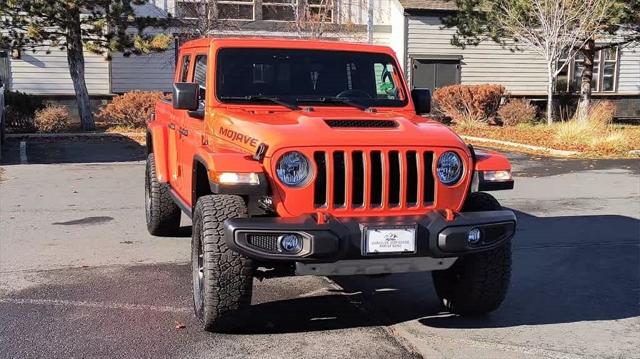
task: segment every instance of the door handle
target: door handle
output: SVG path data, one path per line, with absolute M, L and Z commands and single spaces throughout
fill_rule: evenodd
M 174 130 L 175 128 L 175 124 L 173 123 L 169 123 L 168 126 L 168 128 Z
M 188 130 L 184 129 L 180 129 L 179 131 L 180 135 L 184 136 L 188 136 L 188 132 L 189 134 Z

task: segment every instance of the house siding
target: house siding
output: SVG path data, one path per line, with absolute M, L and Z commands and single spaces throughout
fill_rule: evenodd
M 491 41 L 486 41 L 477 46 L 469 46 L 463 50 L 450 44 L 455 29 L 443 29 L 441 20 L 436 16 L 408 16 L 407 47 L 407 71 L 410 78 L 411 59 L 422 58 L 427 58 L 434 55 L 457 55 L 462 56 L 461 65 L 461 83 L 468 84 L 498 83 L 504 85 L 508 91 L 515 95 L 521 95 L 540 96 L 546 94 L 547 71 L 545 61 L 537 54 L 530 51 L 511 51 Z M 618 83 L 618 93 L 608 93 L 612 95 L 640 95 L 640 48 L 622 48 L 620 55 Z
M 408 20 L 407 47 L 407 68 L 410 76 L 411 63 L 412 59 L 427 58 L 434 55 L 457 55 L 462 56 L 461 65 L 461 82 L 466 84 L 501 83 L 513 94 L 546 94 L 546 66 L 543 60 L 535 53 L 528 51 L 512 51 L 492 42 L 484 42 L 477 46 L 470 46 L 464 49 L 453 46 L 450 42 L 455 30 L 442 28 L 442 23 L 437 16 L 410 16 Z
M 620 54 L 618 88 L 618 93 L 623 94 L 640 94 L 640 46 L 633 48 L 623 48 Z
M 111 89 L 113 93 L 121 93 L 136 90 L 170 92 L 172 86 L 175 64 L 175 51 L 171 49 L 166 52 L 146 55 L 125 57 L 121 54 L 114 55 L 112 59 L 111 70 Z
M 43 51 L 33 53 L 24 51 L 20 59 L 10 59 L 10 89 L 18 91 L 40 95 L 74 95 L 74 89 L 69 72 L 66 51 L 53 50 L 48 54 Z M 101 56 L 85 52 L 85 79 L 89 95 L 106 95 L 110 93 L 109 82 L 109 62 Z

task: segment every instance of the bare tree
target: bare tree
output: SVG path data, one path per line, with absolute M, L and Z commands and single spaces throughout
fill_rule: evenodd
M 599 26 L 613 0 L 508 0 L 496 7 L 495 19 L 504 32 L 505 36 L 514 40 L 517 45 L 522 46 L 540 55 L 545 61 L 547 68 L 547 121 L 550 125 L 553 120 L 553 103 L 554 83 L 559 74 L 569 63 L 592 36 L 600 30 Z
M 218 0 L 192 0 L 190 1 L 184 1 L 180 2 L 180 7 L 177 14 L 178 19 L 177 23 L 182 32 L 182 36 L 189 38 L 196 38 L 205 37 L 209 35 L 214 34 L 216 30 L 220 30 L 224 25 L 219 17 Z
M 320 38 L 324 37 L 328 26 L 333 21 L 334 11 L 334 0 L 299 0 L 299 2 L 294 0 L 289 0 L 293 12 L 294 18 L 292 22 L 292 27 L 299 37 L 312 38 Z

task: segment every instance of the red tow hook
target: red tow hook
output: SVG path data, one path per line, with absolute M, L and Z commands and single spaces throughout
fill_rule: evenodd
M 316 221 L 318 225 L 321 225 L 326 224 L 327 220 L 326 214 L 322 212 L 316 212 Z
M 451 209 L 445 209 L 444 212 L 445 221 L 450 222 L 454 221 L 455 217 L 455 212 Z

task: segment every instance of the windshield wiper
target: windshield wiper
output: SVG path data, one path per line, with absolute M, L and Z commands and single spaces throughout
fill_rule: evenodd
M 363 111 L 366 111 L 370 109 L 370 107 L 356 102 L 352 100 L 347 98 L 337 97 L 317 97 L 313 98 L 299 98 L 295 100 L 298 102 L 326 103 L 338 103 L 347 105 L 353 107 L 357 108 Z
M 284 106 L 292 110 L 299 110 L 301 109 L 298 105 L 281 99 L 277 97 L 274 97 L 262 95 L 249 95 L 247 96 L 224 96 L 220 98 L 221 100 L 242 101 L 252 102 L 257 101 L 266 101 L 274 103 L 280 105 Z

